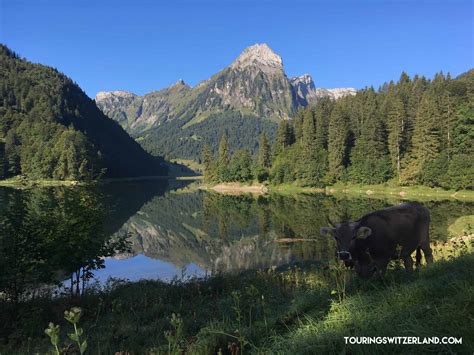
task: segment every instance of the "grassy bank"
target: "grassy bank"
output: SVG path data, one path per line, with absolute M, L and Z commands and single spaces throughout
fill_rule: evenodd
M 305 193 L 319 193 L 323 192 L 329 194 L 337 195 L 358 196 L 363 195 L 373 197 L 392 197 L 408 199 L 424 200 L 428 199 L 433 200 L 456 199 L 464 201 L 474 201 L 474 191 L 460 190 L 462 191 L 446 190 L 439 188 L 432 188 L 424 186 L 411 186 L 379 185 L 365 185 L 345 184 L 340 183 L 324 188 L 301 187 L 295 184 L 270 185 L 268 189 L 272 192 L 276 192 L 284 194 Z
M 46 297 L 17 305 L 1 304 L 0 334 L 5 337 L 0 344 L 0 353 L 45 352 L 49 347 L 49 339 L 42 333 L 50 320 L 61 326 L 60 340 L 63 347 L 67 347 L 66 334 L 72 329 L 63 318 L 63 312 L 73 306 L 80 306 L 85 313 L 80 323 L 88 340 L 88 352 L 93 353 L 164 353 L 217 354 L 220 348 L 224 354 L 233 348 L 236 353 L 300 354 L 329 353 L 347 353 L 362 354 L 427 352 L 444 353 L 470 353 L 474 348 L 474 267 L 473 236 L 455 239 L 434 245 L 435 263 L 412 274 L 407 274 L 397 263 L 393 264 L 384 279 L 361 280 L 338 264 L 324 265 L 316 263 L 258 271 L 249 271 L 236 275 L 218 275 L 206 280 L 192 280 L 187 283 L 150 281 L 111 284 L 105 289 L 92 288 L 82 299 L 57 298 L 53 300 Z M 344 336 L 450 336 L 463 337 L 463 345 L 344 345 Z

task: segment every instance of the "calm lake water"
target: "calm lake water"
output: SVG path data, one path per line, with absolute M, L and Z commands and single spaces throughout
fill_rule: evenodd
M 156 180 L 138 182 L 112 183 L 92 188 L 67 188 L 63 187 L 25 190 L 21 191 L 5 188 L 0 188 L 0 210 L 3 219 L 2 226 L 10 225 L 10 232 L 25 225 L 38 226 L 50 216 L 64 221 L 45 226 L 39 237 L 23 231 L 23 244 L 28 246 L 28 252 L 22 260 L 41 250 L 44 264 L 51 263 L 62 269 L 62 263 L 100 256 L 102 244 L 121 237 L 127 237 L 129 250 L 104 259 L 104 268 L 93 270 L 94 278 L 104 283 L 109 277 L 133 280 L 146 279 L 170 280 L 250 269 L 276 267 L 304 261 L 326 261 L 334 257 L 333 240 L 319 236 L 320 227 L 327 225 L 327 220 L 356 219 L 368 212 L 399 203 L 397 199 L 387 200 L 364 197 L 356 198 L 341 198 L 319 194 L 303 194 L 291 196 L 273 195 L 256 197 L 248 196 L 225 196 L 202 191 L 192 187 L 193 182 L 171 180 L 167 181 Z M 448 235 L 448 228 L 458 217 L 474 214 L 474 203 L 455 201 L 439 201 L 424 203 L 430 209 L 432 218 L 431 239 L 445 239 Z M 83 203 L 91 199 L 93 204 L 101 204 L 104 213 L 102 218 L 106 237 L 95 244 L 87 241 L 81 246 L 81 238 L 74 238 L 87 218 L 87 205 Z M 0 243 L 9 243 L 13 245 L 0 245 L 1 253 L 13 260 L 6 266 L 17 272 L 22 265 L 16 265 L 21 256 L 14 260 L 12 254 L 26 252 L 22 246 L 18 247 L 11 237 L 0 239 Z M 24 260 L 26 267 L 39 267 L 37 263 L 31 266 Z M 303 239 L 307 241 L 287 242 L 296 239 Z M 3 235 L 9 232 L 4 227 Z

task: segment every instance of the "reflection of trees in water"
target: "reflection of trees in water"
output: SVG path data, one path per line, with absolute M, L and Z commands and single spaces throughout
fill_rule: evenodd
M 141 182 L 108 185 L 97 188 L 49 188 L 20 191 L 0 188 L 0 291 L 14 301 L 34 286 L 68 278 L 72 293 L 77 293 L 94 270 L 103 266 L 103 256 L 111 255 L 115 249 L 124 247 L 123 238 L 118 237 L 130 233 L 133 252 L 170 262 L 179 267 L 194 263 L 209 271 L 226 271 L 278 265 L 305 260 L 323 261 L 334 256 L 333 239 L 320 237 L 319 228 L 327 224 L 328 218 L 335 222 L 345 218 L 356 219 L 369 212 L 397 203 L 399 201 L 364 198 L 340 199 L 332 196 L 303 194 L 292 196 L 273 195 L 256 197 L 248 196 L 227 196 L 199 191 L 187 193 L 166 190 L 166 184 Z M 432 215 L 431 234 L 433 239 L 446 238 L 448 226 L 461 216 L 474 214 L 474 204 L 455 201 L 425 202 Z M 277 243 L 273 241 L 284 238 L 311 239 L 315 242 Z
M 178 267 L 182 267 L 192 262 L 207 270 L 236 270 L 282 264 L 305 260 L 325 261 L 334 256 L 334 247 L 332 238 L 321 237 L 319 231 L 322 226 L 326 226 L 329 219 L 335 222 L 345 219 L 357 219 L 367 213 L 398 203 L 397 201 L 363 198 L 342 199 L 324 195 L 300 195 L 290 196 L 274 195 L 255 197 L 247 195 L 229 196 L 205 192 L 195 192 L 183 194 L 169 193 L 151 200 L 133 217 L 124 226 L 121 232 L 131 232 L 134 252 L 171 262 Z M 472 205 L 455 202 L 427 203 L 433 215 L 433 230 L 446 230 L 450 217 L 472 213 Z M 283 239 L 310 239 L 314 242 L 277 243 L 273 241 Z
M 125 246 L 124 238 L 109 238 L 104 231 L 103 225 L 104 217 L 104 209 L 100 201 L 100 193 L 82 188 L 56 188 L 31 190 L 10 193 L 4 205 L 4 210 L 0 218 L 0 260 L 1 266 L 0 289 L 9 299 L 16 301 L 29 290 L 41 284 L 51 284 L 65 277 L 69 279 L 71 294 L 78 294 L 92 274 L 93 270 L 103 267 L 103 256 L 113 255 L 116 250 L 124 250 Z

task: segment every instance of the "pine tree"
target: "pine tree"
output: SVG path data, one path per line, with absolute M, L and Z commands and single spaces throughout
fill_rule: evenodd
M 261 167 L 265 169 L 269 169 L 271 166 L 271 150 L 269 142 L 267 136 L 265 132 L 263 132 L 260 139 L 258 158 L 258 161 Z
M 301 143 L 299 144 L 300 150 L 298 162 L 298 170 L 297 175 L 305 184 L 315 186 L 322 186 L 323 182 L 322 181 L 324 176 L 327 172 L 327 159 L 326 154 L 322 147 L 317 147 L 316 126 L 315 115 L 312 109 L 307 109 L 303 118 L 303 131 Z
M 207 181 L 212 181 L 215 179 L 214 162 L 214 157 L 209 145 L 205 144 L 203 148 L 202 154 L 202 158 L 204 170 L 204 180 Z
M 301 141 L 303 134 L 303 124 L 305 112 L 310 108 L 308 106 L 307 108 L 301 109 L 297 111 L 292 120 L 293 127 L 294 129 L 295 141 L 297 142 Z
M 399 97 L 393 94 L 387 96 L 386 114 L 387 118 L 388 140 L 388 148 L 393 169 L 397 172 L 398 179 L 400 180 L 401 166 L 401 161 L 404 151 L 406 136 L 406 115 L 403 102 Z
M 442 123 L 441 129 L 442 135 L 442 145 L 447 154 L 447 158 L 449 162 L 449 160 L 452 154 L 452 139 L 453 129 L 456 121 L 455 108 L 454 98 L 451 96 L 449 91 L 444 90 L 442 94 L 438 97 L 438 109 L 441 115 Z
M 437 158 L 440 148 L 440 129 L 439 114 L 435 100 L 431 92 L 426 92 L 422 98 L 416 114 L 411 145 L 412 147 L 411 153 L 405 170 L 402 174 L 403 180 L 410 182 L 419 182 L 423 180 L 422 175 L 425 164 Z
M 293 128 L 288 121 L 282 120 L 279 125 L 273 151 L 276 156 L 295 142 L 295 137 Z
M 316 131 L 316 146 L 323 149 L 327 149 L 328 135 L 328 126 L 331 113 L 334 106 L 334 101 L 329 98 L 322 98 L 317 101 L 315 113 Z
M 377 184 L 386 181 L 390 175 L 390 163 L 385 142 L 385 134 L 383 130 L 383 126 L 381 120 L 374 112 L 371 117 L 366 117 L 361 129 L 360 136 L 356 139 L 354 147 L 351 152 L 351 157 L 350 176 L 352 181 L 365 184 Z
M 415 76 L 412 83 L 411 90 L 406 103 L 405 102 L 406 124 L 406 142 L 405 151 L 411 151 L 411 146 L 415 121 L 418 108 L 420 104 L 421 99 L 424 93 L 427 89 L 429 84 L 425 77 L 421 77 Z
M 339 102 L 338 102 L 331 114 L 329 123 L 328 134 L 328 177 L 329 181 L 334 182 L 342 178 L 347 160 L 347 156 L 349 132 L 348 120 Z
M 243 182 L 247 181 L 252 180 L 252 172 L 251 168 L 252 162 L 252 158 L 249 151 L 246 149 L 240 149 L 242 150 L 237 150 L 233 156 L 231 161 L 229 165 L 229 179 L 232 181 L 238 181 Z
M 444 187 L 458 189 L 474 189 L 474 161 L 472 157 L 474 156 L 474 104 L 468 104 L 461 107 L 457 115 L 457 119 L 453 128 L 452 151 L 452 155 L 449 161 L 447 176 L 447 181 Z
M 220 181 L 229 181 L 229 171 L 228 167 L 230 160 L 227 135 L 225 133 L 221 138 L 219 145 L 218 169 L 218 174 Z

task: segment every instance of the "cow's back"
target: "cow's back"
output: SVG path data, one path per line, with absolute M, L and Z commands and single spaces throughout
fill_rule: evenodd
M 394 243 L 402 245 L 419 244 L 421 240 L 420 229 L 428 224 L 430 219 L 428 209 L 422 205 L 416 202 L 407 202 L 399 205 L 373 212 L 364 216 L 358 221 L 359 225 L 371 228 L 373 235 L 372 240 L 376 245 L 377 249 L 382 249 L 386 246 L 393 246 Z

